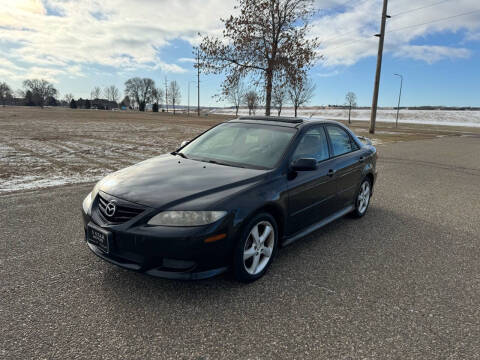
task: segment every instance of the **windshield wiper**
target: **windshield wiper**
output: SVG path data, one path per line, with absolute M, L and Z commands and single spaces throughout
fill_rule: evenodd
M 177 155 L 182 157 L 186 159 L 189 159 L 184 153 L 180 152 L 172 152 L 173 155 Z
M 227 166 L 234 167 L 245 168 L 245 167 L 240 165 L 234 164 L 223 162 L 218 161 L 214 160 L 205 160 L 206 162 L 214 164 Z

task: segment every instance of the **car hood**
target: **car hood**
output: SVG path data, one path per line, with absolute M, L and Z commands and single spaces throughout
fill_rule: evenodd
M 229 190 L 248 185 L 260 179 L 266 174 L 267 170 L 248 169 L 208 163 L 189 159 L 185 159 L 178 156 L 167 154 L 150 159 L 108 175 L 98 183 L 96 189 L 119 198 L 154 208 L 168 208 L 184 202 L 191 204 L 193 200 L 203 197 L 211 202 L 219 201 L 223 196 L 228 196 Z

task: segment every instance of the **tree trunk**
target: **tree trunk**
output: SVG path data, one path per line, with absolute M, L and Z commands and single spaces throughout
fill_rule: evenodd
M 349 110 L 348 121 L 350 125 L 351 123 L 351 106 L 349 106 Z
M 294 107 L 294 116 L 297 117 L 297 113 L 298 105 L 295 104 Z
M 238 116 L 239 106 L 236 106 L 236 115 L 234 116 Z
M 265 111 L 265 115 L 270 117 L 271 107 L 272 85 L 273 79 L 273 70 L 271 69 L 267 69 L 266 74 L 266 96 Z

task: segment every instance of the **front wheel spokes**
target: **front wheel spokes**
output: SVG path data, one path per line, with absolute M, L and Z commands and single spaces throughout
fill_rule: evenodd
M 262 221 L 255 225 L 251 230 L 246 241 L 243 255 L 244 267 L 248 273 L 255 275 L 261 272 L 268 264 L 273 253 L 273 249 L 275 244 L 274 230 L 272 225 L 267 221 Z
M 253 244 L 250 248 L 244 251 L 244 257 L 243 255 L 244 261 L 249 259 L 256 254 L 256 250 L 254 249 Z
M 262 234 L 259 240 L 260 240 L 260 244 L 264 244 L 265 240 L 268 238 L 272 231 L 272 228 L 270 226 L 266 225 Z

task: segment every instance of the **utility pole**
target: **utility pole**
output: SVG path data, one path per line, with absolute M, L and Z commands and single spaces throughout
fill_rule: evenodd
M 168 112 L 168 81 L 166 75 L 165 78 L 165 97 L 166 109 L 167 114 Z
M 376 34 L 375 36 L 379 37 L 379 42 L 377 59 L 377 63 L 375 79 L 374 90 L 371 113 L 370 126 L 369 133 L 374 134 L 375 132 L 375 127 L 377 110 L 379 89 L 381 72 L 382 61 L 383 51 L 385 32 L 386 23 L 386 19 L 391 17 L 387 13 L 388 0 L 383 0 L 383 5 L 380 34 Z
M 398 127 L 399 111 L 401 98 L 402 92 L 403 80 L 403 76 L 400 74 L 394 74 L 395 76 L 399 76 L 401 80 L 399 94 L 397 109 L 396 120 L 396 128 Z

